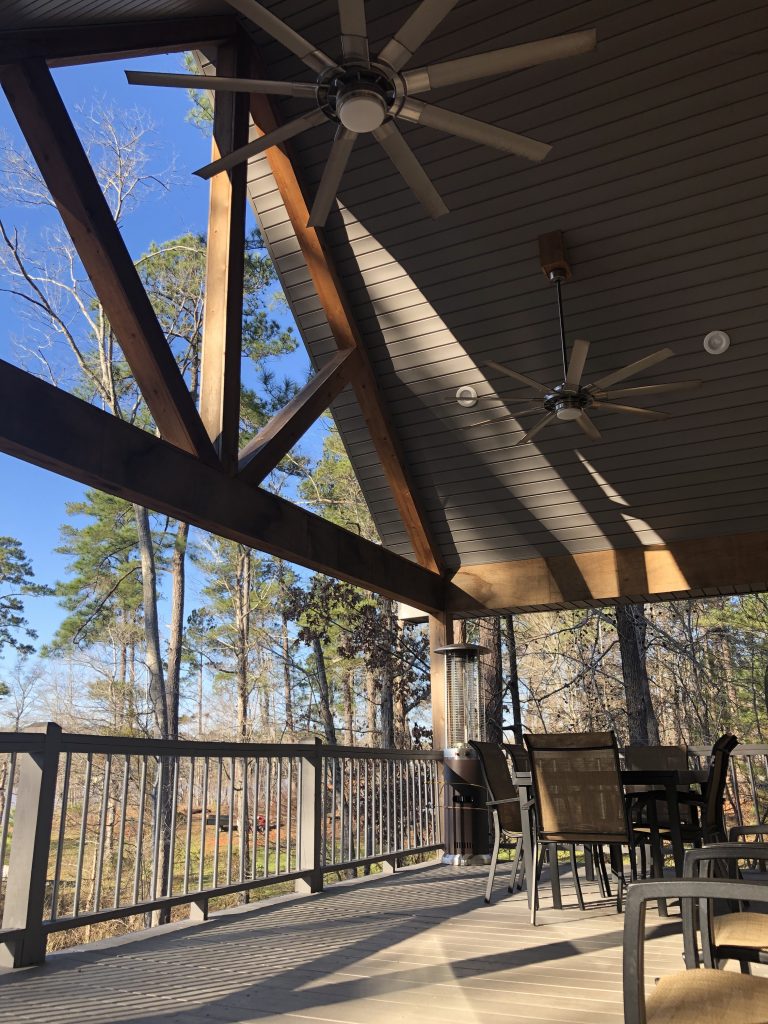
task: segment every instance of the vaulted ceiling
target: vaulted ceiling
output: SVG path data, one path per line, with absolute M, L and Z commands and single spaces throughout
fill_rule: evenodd
M 325 250 L 375 376 L 407 473 L 445 563 L 466 582 L 474 567 L 658 550 L 679 545 L 717 551 L 716 538 L 752 537 L 765 529 L 768 470 L 766 303 L 768 214 L 767 66 L 768 8 L 759 0 L 611 2 L 465 0 L 453 9 L 412 60 L 411 67 L 587 28 L 597 29 L 598 46 L 593 53 L 429 94 L 428 100 L 553 145 L 552 153 L 539 165 L 415 125 L 402 131 L 451 211 L 435 221 L 428 218 L 374 140 L 359 139 L 324 232 Z M 591 340 L 586 383 L 669 344 L 676 353 L 627 385 L 696 378 L 704 383 L 699 390 L 640 399 L 637 403 L 670 414 L 658 423 L 597 410 L 593 417 L 604 439 L 590 442 L 573 423 L 555 423 L 528 445 L 516 445 L 536 417 L 480 424 L 505 407 L 462 409 L 453 399 L 458 386 L 473 385 L 481 396 L 527 396 L 524 388 L 488 367 L 494 360 L 552 385 L 562 378 L 553 289 L 539 269 L 537 237 L 555 229 L 564 231 L 574 277 L 563 288 L 568 337 Z M 248 190 L 312 361 L 322 368 L 339 345 L 302 239 L 266 154 L 249 163 Z M 7 0 L 0 12 L 0 31 L 233 13 L 228 4 L 193 0 Z M 354 388 L 346 387 L 332 408 L 383 542 L 392 551 L 412 558 L 411 542 Z M 272 0 L 268 8 L 333 56 L 340 52 L 336 1 Z M 334 127 L 323 124 L 293 139 L 288 151 L 298 182 L 311 202 L 331 145 Z M 312 81 L 312 73 L 269 35 L 250 27 L 267 78 Z M 416 5 L 369 0 L 366 7 L 372 51 L 380 50 Z M 668 592 L 729 592 L 726 575 L 688 585 L 683 571 L 680 586 L 624 588 L 633 598 Z M 739 569 L 733 588 L 766 586 L 765 541 L 761 538 L 752 570 Z M 712 329 L 726 330 L 733 344 L 723 356 L 709 356 L 701 342 Z M 589 587 L 581 596 L 518 599 L 515 606 L 552 606 L 591 600 Z M 279 122 L 308 110 L 304 100 L 279 98 L 272 103 Z

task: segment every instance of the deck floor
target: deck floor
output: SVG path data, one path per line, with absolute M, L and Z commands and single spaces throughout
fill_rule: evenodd
M 221 914 L 202 924 L 175 926 L 50 955 L 44 967 L 0 974 L 0 1023 L 7 1024 L 195 1024 L 221 1022 L 319 1021 L 349 1024 L 459 1022 L 466 1024 L 513 1022 L 621 1024 L 621 965 L 622 917 L 590 892 L 588 910 L 579 913 L 566 881 L 563 894 L 567 908 L 559 912 L 547 909 L 548 890 L 539 928 L 529 926 L 525 894 L 507 895 L 504 879 L 497 880 L 495 901 L 487 908 L 482 901 L 486 868 L 453 868 L 436 864 L 327 888 L 321 895 L 285 897 Z M 682 966 L 678 920 L 661 921 L 650 914 L 646 968 L 650 979 Z

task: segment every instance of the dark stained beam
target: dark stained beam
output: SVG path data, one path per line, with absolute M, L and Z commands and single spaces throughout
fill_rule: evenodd
M 360 369 L 352 382 L 356 397 L 418 562 L 433 571 L 442 572 L 445 568 L 442 553 L 407 469 L 403 452 L 383 401 L 373 369 L 348 306 L 342 287 L 318 229 L 308 226 L 309 210 L 292 163 L 281 147 L 273 146 L 265 152 L 312 278 L 315 289 L 339 349 L 356 349 L 360 354 Z M 264 133 L 277 127 L 278 123 L 268 96 L 250 95 L 250 112 L 258 132 Z M 258 64 L 254 63 L 254 73 L 258 73 Z
M 237 465 L 239 443 L 245 227 L 247 188 L 247 163 L 241 163 L 229 171 L 215 176 L 210 180 L 205 298 L 201 363 L 200 416 L 226 471 L 234 473 Z M 214 96 L 214 115 L 211 159 L 217 159 L 247 144 L 249 128 L 249 112 L 247 94 L 218 92 Z M 226 77 L 242 77 L 248 73 L 248 57 L 242 43 L 228 42 L 217 47 L 216 74 Z
M 583 604 L 605 604 L 623 600 L 639 602 L 683 598 L 692 592 L 709 590 L 722 595 L 765 590 L 768 585 L 768 533 L 748 533 L 669 542 L 666 546 L 640 547 L 581 552 L 576 554 L 467 566 L 457 571 L 452 580 L 457 590 L 448 589 L 448 609 L 465 615 L 507 611 L 520 612 Z
M 259 484 L 328 407 L 353 377 L 359 365 L 359 355 L 356 350 L 348 349 L 338 352 L 312 377 L 301 391 L 278 413 L 258 433 L 241 451 L 239 462 L 239 476 L 251 483 Z
M 148 407 L 162 436 L 182 449 L 212 461 L 217 459 L 191 396 L 82 145 L 46 64 L 41 59 L 3 67 L 1 74 L 2 85 L 12 109 L 102 305 Z
M 155 20 L 145 20 L 104 25 L 35 29 L 0 33 L 0 65 L 30 59 L 43 59 L 53 66 L 58 66 L 128 58 L 158 53 L 175 52 L 196 49 L 235 35 L 237 28 L 236 18 L 231 15 Z
M 143 430 L 122 421 L 0 359 L 0 451 L 197 526 L 214 533 L 432 612 L 439 611 L 445 600 L 445 583 L 440 576 L 266 491 L 229 476 Z

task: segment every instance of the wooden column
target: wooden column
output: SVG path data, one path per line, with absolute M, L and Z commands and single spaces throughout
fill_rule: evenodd
M 447 686 L 444 655 L 434 654 L 435 649 L 451 644 L 453 640 L 453 620 L 449 614 L 429 615 L 430 659 L 430 680 L 433 735 L 433 749 L 443 750 L 447 745 Z
M 205 300 L 201 368 L 200 412 L 205 427 L 226 471 L 235 472 L 239 443 L 240 383 L 242 332 L 247 161 L 215 176 L 210 181 Z M 212 159 L 217 159 L 248 142 L 248 98 L 246 94 L 217 91 L 215 95 L 212 149 Z M 240 44 L 228 42 L 219 46 L 216 61 L 216 75 L 227 77 L 244 77 L 248 70 L 248 60 Z
M 308 747 L 307 754 L 301 758 L 299 790 L 300 844 L 298 852 L 299 870 L 305 872 L 302 878 L 296 880 L 295 885 L 296 892 L 313 893 L 321 891 L 323 887 L 323 876 L 321 864 L 322 814 L 321 788 L 322 784 L 322 743 L 317 737 L 313 745 Z

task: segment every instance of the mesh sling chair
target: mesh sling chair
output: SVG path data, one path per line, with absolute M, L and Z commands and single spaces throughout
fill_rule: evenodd
M 661 978 L 647 997 L 645 991 L 644 964 L 645 911 L 648 901 L 681 899 L 687 965 L 693 963 L 693 952 L 688 946 L 695 933 L 694 915 L 696 902 L 701 899 L 721 899 L 768 903 L 768 889 L 759 883 L 730 880 L 697 879 L 643 881 L 630 885 L 627 896 L 623 949 L 624 1007 L 624 1024 L 768 1024 L 768 979 L 729 971 L 690 968 Z
M 634 877 L 634 850 L 622 785 L 616 741 L 613 732 L 525 735 L 525 741 L 530 757 L 536 809 L 536 843 L 538 851 L 531 903 L 531 923 L 535 925 L 538 899 L 538 881 L 546 845 L 567 845 L 570 851 L 579 908 L 584 906 L 575 860 L 575 844 L 608 845 L 617 854 L 617 910 L 621 910 L 623 866 L 620 853 L 622 845 L 628 847 Z
M 494 831 L 494 843 L 484 901 L 490 904 L 494 879 L 500 848 L 514 849 L 513 867 L 507 891 L 513 892 L 518 873 L 522 867 L 521 856 L 522 838 L 521 809 L 519 795 L 510 775 L 507 758 L 500 745 L 493 743 L 470 740 L 469 744 L 478 756 L 489 798 L 487 804 L 492 816 Z
M 742 974 L 750 974 L 750 964 L 768 964 L 768 914 L 749 911 L 742 904 L 738 910 L 715 915 L 713 900 L 701 900 L 699 904 L 699 921 L 702 959 L 706 968 L 717 968 L 730 959 L 739 961 Z M 715 844 L 688 851 L 685 858 L 684 876 L 692 878 L 709 877 L 724 865 L 734 876 L 739 862 L 768 860 L 768 843 L 755 842 L 747 843 L 736 843 Z M 699 963 L 691 919 L 687 922 L 686 953 L 691 959 L 686 966 L 697 967 Z M 758 883 L 765 887 L 765 878 Z M 768 834 L 768 828 L 760 831 Z M 768 1007 L 765 1015 L 768 1021 Z

